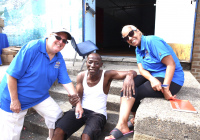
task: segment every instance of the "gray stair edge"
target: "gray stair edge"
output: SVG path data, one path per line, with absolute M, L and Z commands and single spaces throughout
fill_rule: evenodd
M 112 88 L 113 87 L 121 88 L 123 84 L 123 80 L 113 80 L 111 84 Z M 70 78 L 73 83 L 76 84 L 76 80 L 77 76 L 73 75 L 69 75 Z M 63 84 L 59 84 L 56 80 L 55 85 L 61 85 Z
M 137 61 L 136 57 L 124 56 L 103 56 L 102 54 L 101 58 L 102 56 L 102 60 L 104 64 L 111 64 L 120 65 L 137 66 Z M 181 65 L 183 68 L 183 70 L 191 70 L 191 62 L 184 61 L 180 61 Z M 75 63 L 82 63 L 83 61 L 83 59 L 76 59 Z M 65 61 L 72 61 L 75 59 L 71 58 L 64 58 Z
M 111 83 L 110 87 L 109 94 L 120 95 L 121 95 L 121 91 L 123 84 L 123 80 L 113 80 Z M 57 88 L 55 87 L 63 87 L 61 83 L 60 85 L 57 81 L 55 81 L 51 88 L 50 89 L 50 90 L 55 89 Z M 69 76 L 71 80 L 75 87 L 76 83 L 76 76 L 72 75 L 69 75 Z M 62 89 L 63 88 L 59 89 L 62 90 Z M 64 91 L 64 88 L 63 89 Z
M 109 64 L 124 65 L 135 66 L 137 65 L 137 61 L 136 57 L 124 56 L 110 56 L 102 55 L 101 58 L 102 56 L 102 60 L 104 64 Z M 189 62 L 184 61 L 180 61 L 181 65 L 183 68 L 183 70 L 190 70 L 191 68 L 191 63 Z M 64 58 L 65 61 L 72 61 L 75 59 L 69 58 Z M 82 63 L 83 62 L 82 59 L 76 59 L 75 63 L 80 62 Z
M 37 112 L 33 111 L 26 115 L 24 123 L 24 129 L 25 127 L 27 131 L 28 130 L 32 132 L 31 133 L 43 136 L 43 137 L 47 137 L 48 135 L 48 129 L 45 124 L 44 120 Z M 104 138 L 105 136 L 109 135 L 109 132 L 116 126 L 118 119 L 118 112 L 112 111 L 107 111 L 108 113 L 108 117 L 107 122 L 104 128 L 100 138 L 98 139 L 100 140 Z M 76 140 L 80 139 L 80 137 L 83 131 L 84 127 L 84 126 L 82 127 L 69 138 L 72 139 L 76 139 Z M 132 140 L 132 137 L 134 136 L 130 136 L 126 139 L 128 140 Z M 133 116 L 131 115 L 129 119 Z
M 187 94 L 193 94 L 195 92 L 197 91 L 192 91 L 192 93 L 190 89 L 193 89 L 197 87 L 188 87 L 187 90 L 188 88 Z M 196 108 L 198 104 L 199 107 L 199 102 L 194 102 L 192 100 L 192 104 L 193 102 L 195 106 Z M 80 66 L 76 66 L 77 71 L 81 70 L 80 69 Z M 194 82 L 192 81 L 190 81 L 190 85 L 191 84 Z M 71 65 L 69 66 L 68 67 L 68 68 L 73 66 Z M 194 85 L 198 87 L 200 85 Z M 138 131 L 135 132 L 140 133 Z M 76 62 L 75 66 L 77 64 Z M 188 79 L 187 77 L 186 80 Z M 195 81 L 197 80 L 193 80 Z M 199 92 L 198 90 L 197 92 Z M 82 63 L 81 62 L 81 64 L 82 64 Z M 1 65 L 1 67 L 2 67 L 2 66 Z M 77 73 L 77 72 L 76 71 L 76 73 Z M 186 85 L 186 87 L 187 87 L 187 86 Z M 183 99 L 184 99 L 184 98 L 183 97 Z M 189 97 L 189 99 L 190 99 L 190 98 Z M 155 108 L 154 107 L 154 109 L 155 109 Z M 138 112 L 138 114 L 139 114 L 139 113 Z M 136 113 L 136 115 L 137 115 L 137 114 Z M 199 116 L 199 118 L 200 118 L 200 117 Z M 144 123 L 144 122 L 143 121 L 143 123 Z M 184 123 L 184 122 L 183 121 L 183 123 Z M 198 130 L 199 130 L 199 129 L 198 128 Z
M 23 127 L 23 129 L 21 133 L 20 140 L 31 140 L 29 139 L 34 140 L 45 140 L 48 138 L 43 135 L 41 135 L 37 133 L 30 132 L 30 131 L 25 128 L 27 127 Z
M 123 67 L 119 67 L 120 65 L 116 64 L 103 64 L 102 68 L 100 69 L 107 70 L 119 70 L 121 71 L 134 70 L 138 73 L 139 72 L 138 67 L 133 65 L 134 66 L 130 65 L 131 66 L 125 65 L 127 66 L 121 65 L 121 66 Z M 69 75 L 73 75 L 77 76 L 77 75 L 80 71 L 81 65 L 82 67 L 82 62 L 76 62 L 74 66 L 73 67 L 73 62 L 71 61 L 65 61 L 65 62 L 67 69 Z M 86 65 L 84 65 L 82 71 L 86 70 Z
M 164 99 L 147 98 L 143 99 L 138 109 L 137 109 L 135 121 L 135 126 L 134 128 L 135 132 L 134 139 L 141 138 L 147 138 L 152 137 L 155 139 L 175 139 L 173 140 L 189 139 L 193 140 L 200 139 L 200 100 L 199 102 L 200 96 L 200 85 L 199 83 L 190 72 L 185 72 L 185 82 L 183 86 L 177 95 L 177 98 L 180 99 L 185 100 L 189 100 L 194 107 L 198 112 L 198 113 L 185 112 L 177 111 L 172 110 L 171 105 L 170 107 L 170 102 Z
M 137 62 L 136 57 L 124 56 L 113 56 L 115 57 L 111 56 L 104 56 L 106 55 L 102 56 L 104 55 L 100 56 L 102 57 L 102 61 L 105 62 L 110 62 L 108 61 L 115 62 L 125 62 L 123 63 L 131 62 L 134 63 L 132 62 Z M 65 61 L 72 61 L 75 59 L 71 58 L 64 58 Z M 75 63 L 77 62 L 81 62 L 84 60 L 82 59 L 76 59 Z
M 68 94 L 66 90 L 61 86 L 59 87 L 52 87 L 49 91 L 50 96 L 55 99 L 58 100 L 60 100 L 68 102 L 68 98 L 67 94 Z M 119 110 L 120 106 L 120 95 L 116 95 L 108 94 L 107 101 L 107 110 L 112 110 L 116 111 Z

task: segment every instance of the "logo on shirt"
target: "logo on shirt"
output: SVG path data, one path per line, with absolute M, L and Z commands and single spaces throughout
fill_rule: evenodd
M 60 63 L 61 62 L 57 61 L 54 67 L 55 68 L 59 68 L 60 67 Z
M 145 50 L 145 56 L 144 54 L 143 59 L 149 56 L 149 54 L 148 50 Z

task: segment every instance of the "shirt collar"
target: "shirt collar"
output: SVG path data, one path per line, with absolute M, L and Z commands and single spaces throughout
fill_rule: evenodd
M 40 42 L 41 40 L 39 49 L 42 53 L 46 53 L 46 39 L 48 38 L 44 38 L 40 40 Z
M 141 40 L 141 44 L 140 49 L 138 48 L 140 47 L 136 47 L 140 50 L 142 51 L 145 50 L 145 45 L 146 39 L 144 35 L 142 35 Z

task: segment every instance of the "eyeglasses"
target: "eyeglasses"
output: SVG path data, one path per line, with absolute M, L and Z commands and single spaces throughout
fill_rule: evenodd
M 55 35 L 57 34 L 51 34 L 54 35 L 56 39 L 60 41 L 61 39 L 63 43 L 66 44 L 69 42 L 65 39 L 60 38 L 62 37 Z
M 126 43 L 129 39 L 130 36 L 131 38 L 134 34 L 134 31 L 136 31 L 136 28 L 135 30 L 131 30 L 126 37 L 123 37 L 123 39 Z

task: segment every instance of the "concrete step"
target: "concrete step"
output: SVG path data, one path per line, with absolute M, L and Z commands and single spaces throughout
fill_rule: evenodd
M 50 90 L 49 91 L 49 92 L 51 96 L 52 97 L 57 100 L 64 101 L 68 101 L 67 91 L 66 91 L 62 85 L 57 85 L 59 86 L 52 86 Z M 108 94 L 107 103 L 107 110 L 109 110 L 118 111 L 120 106 L 120 95 L 118 95 Z M 119 94 L 121 94 L 119 90 L 118 93 Z
M 43 135 L 40 135 L 37 133 L 30 132 L 29 129 L 28 131 L 26 127 L 24 127 L 21 133 L 21 135 L 20 140 L 45 140 L 48 138 Z
M 118 56 L 117 57 L 109 56 L 102 56 L 102 60 L 104 64 L 113 64 L 120 65 L 133 66 L 137 66 L 137 61 L 135 57 L 129 57 L 131 56 L 125 57 L 127 56 L 122 57 Z
M 137 66 L 137 62 L 136 57 L 124 56 L 108 56 L 104 55 L 103 57 L 102 55 L 102 60 L 104 64 L 113 64 L 118 65 L 133 66 Z M 186 61 L 182 61 L 180 62 L 182 67 L 183 67 L 183 70 L 191 70 L 191 63 L 185 62 Z M 82 59 L 76 59 L 75 66 L 77 62 L 82 62 Z M 71 59 L 65 58 L 66 61 L 72 61 L 73 63 L 73 59 Z
M 24 123 L 24 128 L 31 131 L 34 134 L 38 134 L 36 135 L 42 136 L 46 138 L 48 135 L 48 130 L 46 126 L 43 118 L 36 112 L 35 111 L 31 111 L 26 115 Z M 109 111 L 108 109 L 107 114 L 108 112 L 108 117 L 107 122 L 100 138 L 99 139 L 99 140 L 103 140 L 105 136 L 109 135 L 109 132 L 115 127 L 118 120 L 119 114 L 118 116 L 118 111 Z M 71 106 L 69 102 L 59 100 L 55 99 L 55 100 L 60 106 L 63 111 L 67 111 L 67 110 L 71 109 Z M 81 128 L 71 136 L 69 140 L 79 140 L 83 131 L 84 127 L 84 126 Z M 133 134 L 131 135 L 124 140 L 132 140 L 133 136 Z M 130 115 L 130 119 L 132 116 L 133 115 Z
M 102 58 L 103 63 L 111 64 L 124 65 L 132 65 L 130 66 L 135 65 L 136 67 L 137 63 L 136 59 L 135 57 L 125 56 L 114 56 L 116 57 L 110 56 L 101 56 Z M 65 61 L 73 61 L 73 59 L 65 58 Z M 83 60 L 81 59 L 76 59 L 75 64 L 76 62 L 80 62 Z
M 143 99 L 136 113 L 134 132 L 135 132 L 134 137 L 135 140 L 141 139 L 146 140 L 153 140 L 157 139 L 164 140 L 200 140 L 200 85 L 199 83 L 190 72 L 186 71 L 184 71 L 185 77 L 185 81 L 183 86 L 177 95 L 177 98 L 180 99 L 185 100 L 189 100 L 194 107 L 198 112 L 198 113 L 185 112 L 177 111 L 172 110 L 171 105 L 170 107 L 170 102 L 164 99 L 147 98 Z
M 138 73 L 139 73 L 138 68 L 137 66 L 132 65 L 128 66 L 130 65 L 125 65 L 113 64 L 105 63 L 104 65 L 103 63 L 102 69 L 107 70 L 122 70 L 120 71 L 134 70 Z M 75 63 L 74 67 L 73 64 L 73 62 L 71 61 L 65 61 L 66 63 L 68 74 L 71 75 L 77 76 L 77 75 L 80 71 L 81 67 L 83 63 L 79 61 Z M 82 70 L 86 70 L 86 66 L 85 63 Z
M 145 98 L 142 102 L 138 109 L 136 114 L 134 139 L 138 140 L 139 139 L 149 140 L 160 139 L 165 139 L 184 140 L 188 139 L 195 140 L 200 139 L 200 117 L 199 113 L 189 113 L 172 111 L 170 107 L 169 102 L 163 99 L 157 99 Z M 118 81 L 113 81 L 109 95 L 108 100 L 108 120 L 101 138 L 101 140 L 114 128 L 117 122 L 118 118 L 120 94 L 119 91 L 122 86 L 122 81 L 120 81 L 118 87 L 117 85 Z M 198 112 L 200 112 L 200 104 L 199 100 L 200 96 L 200 85 L 197 81 L 192 75 L 189 71 L 185 71 L 185 82 L 183 87 L 177 95 L 178 99 L 187 99 L 191 102 Z M 42 136 L 46 139 L 48 131 L 41 117 L 36 113 L 31 113 L 26 116 L 24 125 L 30 133 L 37 134 L 41 134 L 38 136 Z M 55 83 L 50 90 L 50 94 L 58 103 L 64 112 L 68 110 L 72 107 L 71 106 L 68 101 L 65 91 L 61 88 L 59 84 Z M 132 61 L 128 64 L 123 58 L 123 61 L 119 63 L 115 60 L 104 60 L 104 64 L 102 68 L 106 70 L 112 69 L 119 70 L 134 70 L 138 73 L 138 69 L 133 60 L 129 60 Z M 82 65 L 82 61 L 77 61 L 74 66 L 72 66 L 73 62 L 71 61 L 66 61 L 66 65 L 70 76 L 73 82 L 75 83 L 75 78 L 80 70 Z M 77 131 L 70 139 L 80 139 L 80 137 L 82 130 Z M 4 71 L 9 66 L 0 66 L 2 74 Z M 84 64 L 83 70 L 86 70 L 86 66 Z M 111 91 L 115 89 L 117 91 Z M 131 135 L 130 139 L 133 139 Z
M 121 89 L 123 85 L 123 80 L 113 80 L 110 87 L 109 94 L 117 95 L 121 95 Z M 50 91 L 53 90 L 60 90 L 64 92 L 65 91 L 66 93 L 66 91 L 61 84 L 58 84 L 57 80 L 51 88 Z M 76 77 L 78 76 L 70 75 L 69 76 L 72 81 L 75 87 L 76 83 Z M 70 67 L 68 70 L 69 72 Z

